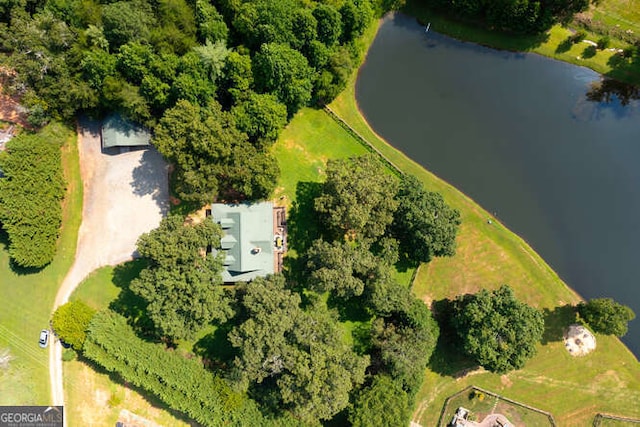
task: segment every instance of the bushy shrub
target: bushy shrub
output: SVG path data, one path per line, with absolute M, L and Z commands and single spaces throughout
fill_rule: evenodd
M 62 361 L 64 362 L 68 362 L 72 361 L 76 359 L 77 354 L 73 349 L 69 348 L 65 349 L 62 353 Z
M 76 351 L 81 351 L 86 337 L 86 331 L 91 320 L 95 313 L 95 310 L 85 304 L 81 301 L 72 301 L 61 306 L 53 313 L 52 323 L 53 329 L 60 339 L 66 343 L 71 345 Z
M 610 37 L 608 36 L 602 36 L 597 42 L 597 47 L 599 50 L 603 50 L 608 48 L 610 44 Z
M 572 43 L 576 44 L 582 41 L 586 38 L 586 32 L 582 30 L 579 30 L 570 36 L 570 38 L 569 38 Z
M 5 152 L 0 153 L 0 168 L 4 174 L 4 178 L 0 180 L 0 221 L 9 238 L 9 255 L 16 264 L 22 267 L 37 268 L 43 267 L 51 262 L 55 254 L 58 235 L 62 220 L 62 211 L 61 204 L 65 190 L 65 184 L 62 169 L 60 149 L 64 140 L 70 135 L 69 130 L 58 124 L 51 124 L 37 134 L 23 133 L 7 143 Z

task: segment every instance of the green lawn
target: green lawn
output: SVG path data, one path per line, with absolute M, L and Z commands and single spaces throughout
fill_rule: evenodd
M 82 199 L 82 186 L 80 178 L 78 154 L 75 133 L 70 132 L 63 148 L 63 163 L 67 187 L 63 215 L 63 225 L 58 243 L 57 253 L 52 263 L 40 271 L 31 271 L 11 268 L 6 247 L 7 242 L 6 235 L 0 231 L 0 295 L 2 295 L 2 309 L 0 309 L 0 352 L 8 348 L 13 358 L 7 371 L 0 371 L 0 405 L 43 405 L 51 403 L 48 364 L 48 350 L 41 349 L 38 345 L 38 338 L 40 330 L 48 327 L 51 310 L 57 289 L 64 278 L 74 259 L 78 229 L 81 221 Z
M 277 142 L 273 148 L 273 153 L 277 158 L 281 173 L 273 198 L 279 199 L 284 195 L 283 203 L 289 206 L 296 198 L 296 190 L 298 182 L 323 182 L 326 162 L 329 158 L 341 158 L 368 153 L 367 149 L 350 136 L 342 127 L 332 120 L 328 120 L 325 111 L 306 108 L 296 114 L 293 120 L 282 132 Z
M 637 34 L 640 34 L 640 0 L 601 0 L 597 6 L 592 6 L 589 12 L 595 21 L 600 21 L 610 26 L 617 26 L 624 30 L 630 30 Z

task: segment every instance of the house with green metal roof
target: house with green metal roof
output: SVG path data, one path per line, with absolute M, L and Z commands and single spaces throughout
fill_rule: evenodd
M 281 271 L 282 257 L 285 249 L 286 235 L 286 221 L 284 215 L 284 208 L 274 207 L 271 202 L 261 202 L 259 203 L 225 204 L 211 204 L 211 219 L 221 226 L 223 233 L 218 250 L 224 252 L 224 269 L 222 275 L 224 283 L 247 282 L 259 277 L 263 277 Z
M 130 147 L 149 146 L 151 137 L 149 131 L 124 118 L 118 114 L 114 114 L 104 119 L 101 130 L 102 148 L 123 147 Z

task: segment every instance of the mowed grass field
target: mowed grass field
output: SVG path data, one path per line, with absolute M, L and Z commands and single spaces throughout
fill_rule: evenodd
M 12 356 L 8 370 L 0 370 L 0 405 L 46 405 L 51 403 L 48 364 L 48 349 L 41 349 L 38 344 L 39 333 L 41 329 L 48 328 L 51 311 L 57 289 L 64 278 L 74 259 L 78 229 L 81 221 L 82 201 L 82 184 L 80 179 L 78 153 L 75 133 L 70 131 L 63 149 L 63 164 L 67 187 L 63 213 L 63 226 L 58 243 L 57 254 L 52 263 L 43 269 L 35 272 L 11 267 L 6 247 L 7 243 L 7 236 L 0 231 L 0 354 L 7 348 Z
M 612 27 L 618 27 L 624 30 L 630 30 L 637 34 L 640 34 L 640 0 L 600 0 L 597 4 L 592 5 L 588 13 L 595 20 L 600 21 Z

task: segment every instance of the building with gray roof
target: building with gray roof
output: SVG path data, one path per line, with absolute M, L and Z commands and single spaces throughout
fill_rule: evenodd
M 259 277 L 263 277 L 280 271 L 282 264 L 282 256 L 285 249 L 286 223 L 284 217 L 284 208 L 274 207 L 271 202 L 250 203 L 235 204 L 211 204 L 211 218 L 221 226 L 223 233 L 218 250 L 224 251 L 224 269 L 222 276 L 225 283 L 242 282 L 247 282 Z
M 102 148 L 125 147 L 150 146 L 151 135 L 147 130 L 124 118 L 118 114 L 113 114 L 104 120 L 101 129 Z

